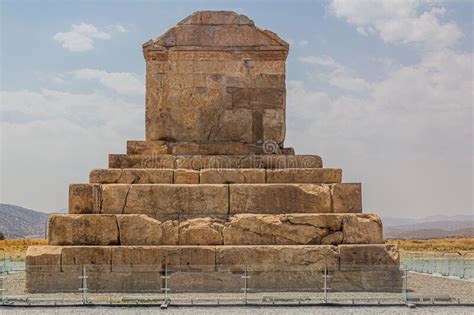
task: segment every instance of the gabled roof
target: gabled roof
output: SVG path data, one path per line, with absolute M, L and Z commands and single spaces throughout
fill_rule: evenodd
M 189 50 L 217 49 L 227 49 L 231 48 L 237 50 L 243 49 L 274 50 L 288 50 L 289 45 L 277 35 L 270 31 L 261 29 L 255 26 L 254 22 L 244 15 L 241 15 L 231 11 L 198 11 L 185 18 L 175 26 L 159 37 L 142 45 L 144 50 L 182 49 Z

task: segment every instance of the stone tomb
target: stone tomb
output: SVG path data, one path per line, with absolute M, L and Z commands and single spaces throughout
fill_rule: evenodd
M 240 291 L 244 269 L 249 273 L 248 287 L 254 290 L 274 290 L 321 291 L 324 270 L 331 275 L 329 286 L 334 290 L 365 291 L 398 291 L 401 287 L 398 249 L 383 243 L 382 222 L 376 214 L 362 214 L 361 185 L 357 183 L 342 183 L 342 170 L 323 168 L 321 157 L 314 155 L 295 155 L 293 148 L 284 148 L 285 128 L 285 63 L 289 46 L 273 32 L 259 29 L 248 17 L 231 12 L 195 12 L 160 37 L 143 44 L 146 63 L 146 140 L 127 142 L 127 154 L 109 155 L 109 168 L 91 170 L 88 184 L 71 184 L 69 191 L 69 215 L 52 215 L 49 224 L 49 246 L 30 246 L 27 255 L 27 289 L 31 292 L 77 291 L 81 284 L 82 265 L 87 268 L 90 292 L 160 292 L 164 284 L 162 276 L 166 269 L 169 273 L 171 290 Z

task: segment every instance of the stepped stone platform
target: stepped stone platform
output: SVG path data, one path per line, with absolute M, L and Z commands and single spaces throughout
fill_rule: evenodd
M 172 291 L 240 291 L 245 277 L 249 289 L 267 291 L 321 291 L 325 277 L 333 291 L 401 291 L 398 248 L 383 244 L 382 220 L 375 214 L 363 214 L 361 183 L 343 183 L 341 168 L 323 168 L 322 159 L 316 155 L 296 155 L 294 149 L 285 147 L 285 61 L 290 47 L 274 33 L 259 28 L 247 17 L 231 12 L 201 11 L 191 15 L 160 37 L 143 44 L 143 51 L 146 62 L 146 141 L 127 141 L 126 154 L 109 154 L 109 168 L 91 170 L 88 182 L 69 185 L 69 214 L 51 216 L 48 229 L 49 246 L 30 246 L 26 256 L 27 288 L 30 292 L 52 292 L 77 291 L 82 285 L 82 271 L 87 269 L 88 289 L 92 292 L 161 292 L 165 285 Z

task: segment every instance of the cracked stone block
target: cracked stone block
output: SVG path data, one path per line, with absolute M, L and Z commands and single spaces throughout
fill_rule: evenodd
M 293 223 L 284 215 L 263 215 L 242 214 L 231 217 L 223 231 L 225 245 L 294 245 L 301 244 L 305 245 L 310 244 L 320 244 L 321 238 L 329 234 L 329 229 L 324 227 L 316 227 L 306 222 L 302 224 Z
M 335 184 L 332 186 L 333 206 L 335 213 L 362 213 L 362 208 L 361 183 L 342 183 L 340 184 Z
M 61 269 L 61 247 L 57 246 L 53 246 L 32 246 L 28 247 L 26 255 L 26 268 L 27 272 L 59 272 Z
M 183 214 L 228 214 L 228 189 L 226 185 L 182 184 L 141 184 L 129 185 L 111 184 L 102 186 L 102 194 L 103 198 L 102 207 L 102 213 L 121 214 L 146 214 L 153 218 L 158 218 L 162 215 Z
M 165 154 L 169 153 L 169 148 L 167 142 L 163 141 L 132 141 L 128 140 L 127 143 L 127 154 L 131 155 L 136 154 L 146 154 L 150 155 L 154 154 L 156 155 L 161 154 Z
M 383 244 L 383 234 L 382 223 L 380 217 L 376 215 L 372 214 L 361 214 L 357 215 L 349 216 L 344 216 L 343 221 L 343 239 L 345 244 Z
M 112 257 L 111 255 L 113 247 L 109 246 L 62 246 L 62 271 L 65 272 L 81 271 L 82 266 L 86 266 L 89 271 L 111 271 Z
M 295 169 L 289 168 L 291 169 L 267 170 L 267 183 L 335 183 L 340 183 L 342 179 L 342 169 L 311 168 L 303 169 Z
M 178 155 L 240 155 L 257 154 L 262 152 L 260 146 L 251 145 L 243 143 L 238 142 L 214 143 L 196 143 L 183 142 L 179 143 L 172 144 L 172 153 Z
M 354 245 L 341 245 L 337 247 L 339 249 L 340 257 L 340 270 L 385 270 L 393 267 L 398 269 L 400 259 L 398 249 L 395 245 L 371 244 L 366 245 L 360 244 Z
M 97 213 L 100 211 L 100 207 L 101 193 L 99 185 L 83 184 L 69 184 L 69 201 L 68 212 L 72 214 L 89 213 Z
M 158 38 L 148 42 L 143 46 L 146 63 L 146 139 L 157 141 L 179 141 L 199 142 L 238 141 L 253 143 L 262 140 L 263 130 L 262 116 L 255 118 L 253 111 L 261 113 L 267 108 L 283 108 L 285 104 L 285 62 L 288 52 L 288 45 L 275 34 L 269 31 L 259 29 L 246 17 L 232 13 L 212 12 L 196 18 L 190 18 L 174 27 Z M 267 125 L 273 125 L 278 136 L 279 145 L 284 141 L 284 132 L 276 129 L 284 127 L 284 116 L 271 118 L 280 120 L 277 124 L 267 121 Z M 229 94 L 228 88 L 242 88 L 247 102 L 237 102 L 233 96 Z M 199 24 L 188 22 L 199 18 Z M 240 112 L 238 106 L 247 106 Z M 229 23 L 213 24 L 225 20 Z M 179 46 L 179 50 L 167 48 Z M 221 15 L 230 16 L 222 20 Z
M 223 237 L 222 230 L 224 227 L 223 221 L 207 217 L 205 218 L 200 218 L 190 219 L 180 223 L 179 226 L 179 245 L 223 245 Z
M 235 184 L 230 186 L 230 213 L 290 213 L 332 213 L 330 187 L 323 184 L 253 184 Z
M 331 270 L 339 270 L 339 254 L 336 247 L 325 245 L 294 245 L 280 246 L 276 245 L 272 246 L 251 246 L 216 246 L 216 265 L 223 270 L 229 268 L 233 270 L 244 270 L 246 265 L 248 271 L 288 271 L 292 270 L 296 271 L 309 270 L 322 270 L 326 267 Z
M 178 221 L 174 220 L 170 220 L 163 222 L 149 217 L 145 215 L 117 215 L 117 219 L 120 235 L 120 245 L 174 245 L 178 244 Z
M 173 169 L 95 169 L 90 172 L 89 179 L 89 183 L 108 184 L 157 184 L 161 183 L 166 184 L 173 184 L 173 176 L 174 172 Z
M 320 157 L 316 155 L 207 155 L 182 156 L 168 155 L 135 155 L 109 154 L 109 168 L 145 168 L 149 169 L 172 168 L 192 169 L 196 170 L 214 168 L 234 168 L 238 169 L 247 168 L 278 169 L 297 168 L 322 168 L 322 161 Z
M 265 183 L 265 169 L 203 169 L 200 174 L 202 184 L 214 184 L 237 183 Z
M 343 232 L 341 231 L 336 231 L 326 236 L 321 239 L 321 244 L 324 245 L 338 245 L 342 243 L 343 241 Z
M 120 243 L 118 227 L 116 217 L 112 215 L 74 215 L 52 215 L 49 220 L 48 229 L 48 241 L 50 245 L 119 245 Z
M 174 183 L 177 184 L 199 184 L 200 182 L 200 175 L 199 171 L 183 169 L 176 169 L 174 172 Z

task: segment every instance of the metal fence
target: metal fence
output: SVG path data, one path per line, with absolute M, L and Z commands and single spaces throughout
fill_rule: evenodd
M 11 262 L 8 258 L 0 262 L 0 279 L 1 301 L 4 306 L 53 305 L 157 305 L 165 308 L 169 306 L 180 305 L 188 306 L 195 305 L 334 305 L 398 305 L 421 304 L 448 305 L 452 304 L 465 305 L 474 305 L 474 281 L 420 274 L 424 270 L 431 270 L 432 263 L 425 262 L 422 269 L 417 270 L 421 258 L 417 256 L 405 256 L 399 269 L 393 266 L 352 266 L 350 270 L 335 270 L 327 267 L 293 266 L 283 269 L 279 266 L 229 266 L 216 270 L 215 266 L 180 266 L 166 265 L 157 270 L 158 266 L 133 266 L 133 270 L 108 266 L 87 265 L 75 266 L 70 270 L 52 270 L 50 266 L 37 266 L 33 269 L 26 270 L 23 263 Z M 40 278 L 35 278 L 35 287 L 28 283 L 27 272 L 31 272 Z M 449 271 L 460 270 L 455 268 L 451 258 Z M 56 290 L 58 282 L 63 284 L 62 290 Z M 439 263 L 436 270 L 445 268 L 443 264 Z M 465 267 L 463 275 L 467 275 Z M 113 287 L 119 290 L 109 290 Z
M 458 277 L 462 279 L 474 279 L 474 252 L 466 252 L 464 253 L 443 253 L 439 254 L 433 253 L 409 253 L 402 256 L 401 265 L 407 268 L 408 270 L 423 273 L 432 274 L 436 274 L 444 276 Z

